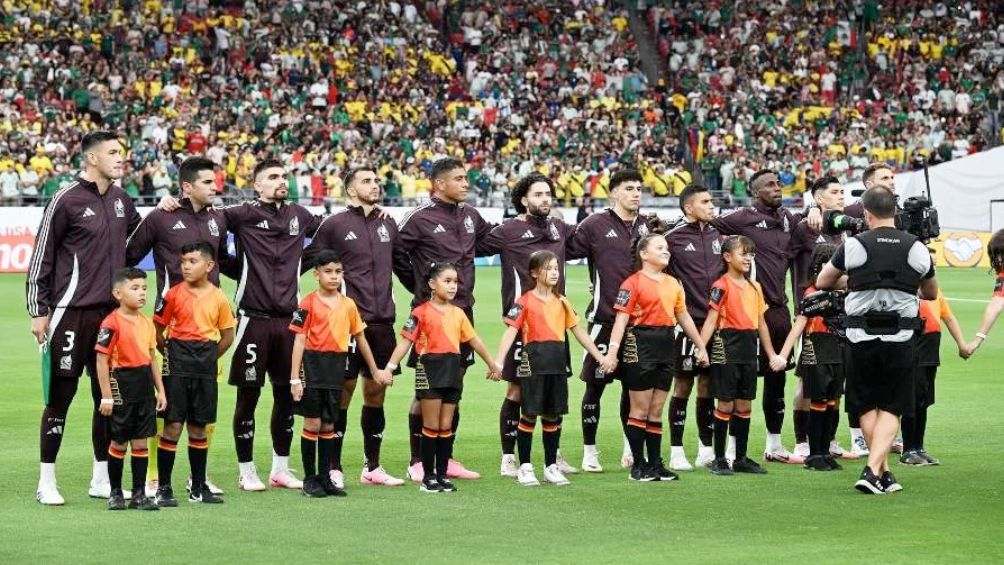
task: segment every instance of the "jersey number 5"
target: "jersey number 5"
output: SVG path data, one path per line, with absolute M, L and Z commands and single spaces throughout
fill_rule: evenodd
M 254 365 L 257 359 L 256 346 L 258 344 L 250 343 L 246 345 L 247 360 L 246 361 L 246 365 Z

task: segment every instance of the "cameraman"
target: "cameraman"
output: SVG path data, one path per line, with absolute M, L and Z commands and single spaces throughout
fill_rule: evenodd
M 914 394 L 914 333 L 920 328 L 918 288 L 921 298 L 932 299 L 937 296 L 938 286 L 929 252 L 917 237 L 895 228 L 896 196 L 887 189 L 875 187 L 866 191 L 862 198 L 865 219 L 870 230 L 850 238 L 838 249 L 830 263 L 824 267 L 816 281 L 817 289 L 832 289 L 844 271 L 848 274 L 848 294 L 846 298 L 847 332 L 854 369 L 848 377 L 848 394 L 858 409 L 864 434 L 870 448 L 868 462 L 854 487 L 865 494 L 883 494 L 903 489 L 888 469 L 887 458 L 902 415 L 912 413 Z

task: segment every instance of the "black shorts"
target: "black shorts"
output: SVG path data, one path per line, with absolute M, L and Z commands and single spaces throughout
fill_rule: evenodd
M 878 409 L 898 416 L 912 415 L 915 398 L 915 344 L 913 340 L 901 343 L 893 342 L 884 342 L 878 339 L 849 344 L 855 370 L 847 375 L 847 389 L 848 397 L 860 414 L 874 409 Z
M 523 345 L 521 337 L 517 337 L 507 353 L 503 361 L 502 374 L 502 379 L 508 382 L 520 383 L 523 380 L 518 377 L 518 370 L 522 359 Z
M 608 384 L 620 378 L 621 370 L 620 366 L 611 373 L 604 373 L 600 370 L 599 365 L 593 357 L 586 352 L 584 355 L 580 373 L 580 380 L 587 382 L 601 382 Z M 610 334 L 612 329 L 612 324 L 604 324 L 597 323 L 589 325 L 589 333 L 600 353 L 606 355 L 610 338 Z
M 803 375 L 803 395 L 814 402 L 819 402 L 838 399 L 844 393 L 845 371 L 843 364 L 820 364 L 816 365 L 802 365 Z
M 676 371 L 676 377 L 692 378 L 696 376 L 705 376 L 709 374 L 709 368 L 699 366 L 695 359 L 695 346 L 681 329 L 677 334 L 675 340 L 675 350 L 677 354 Z M 698 331 L 703 325 L 703 321 L 697 325 Z
M 397 344 L 396 337 L 393 326 L 384 324 L 368 324 L 363 333 L 370 348 L 377 368 L 382 369 L 389 360 Z M 361 354 L 358 350 L 355 338 L 350 341 L 349 347 L 352 354 L 349 359 L 349 364 L 344 376 L 345 380 L 352 380 L 361 376 L 365 378 L 372 378 L 364 360 Z M 400 367 L 393 371 L 394 376 L 400 374 Z
M 935 404 L 935 382 L 938 367 L 930 365 L 922 365 L 915 368 L 915 399 L 917 408 L 926 408 Z
M 342 389 L 329 389 L 305 388 L 300 401 L 294 403 L 294 413 L 307 418 L 319 418 L 324 424 L 336 424 L 340 406 L 342 393 Z
M 420 400 L 438 399 L 447 404 L 458 404 L 462 396 L 462 388 L 452 387 L 438 387 L 428 389 L 416 390 L 416 398 Z
M 236 387 L 264 387 L 266 372 L 274 386 L 288 387 L 290 378 L 293 340 L 295 335 L 288 329 L 292 316 L 272 317 L 261 317 L 242 314 L 239 318 L 228 382 Z
M 792 322 L 790 313 L 787 307 L 783 307 L 773 306 L 768 308 L 764 315 L 765 320 L 774 350 L 779 352 L 792 328 Z M 794 368 L 793 355 L 789 355 L 788 365 L 784 371 L 778 372 L 772 371 L 769 364 L 769 360 L 762 346 L 759 352 L 759 368 L 758 373 L 762 376 L 769 374 L 781 374 L 790 369 Z
M 625 364 L 621 369 L 620 378 L 624 387 L 631 391 L 641 391 L 655 389 L 666 391 L 670 390 L 672 381 L 675 374 L 676 363 L 635 363 L 633 364 Z
M 716 363 L 710 366 L 710 370 L 712 382 L 712 391 L 714 398 L 724 401 L 743 400 L 752 400 L 756 398 L 757 377 L 755 363 L 730 363 L 720 364 Z
M 168 422 L 184 422 L 191 425 L 202 426 L 216 422 L 218 399 L 218 385 L 216 379 L 182 377 L 174 375 L 164 375 L 163 379 L 167 400 L 167 407 L 163 415 L 164 419 Z
M 123 444 L 135 439 L 145 439 L 156 435 L 156 401 L 155 392 L 150 366 L 135 368 L 119 369 L 113 370 L 110 380 L 113 398 L 113 410 L 110 420 L 110 436 L 113 442 Z
M 91 378 L 97 378 L 95 347 L 100 326 L 105 317 L 113 310 L 113 305 L 88 308 L 55 308 L 51 315 L 49 329 L 49 338 L 43 351 L 42 368 L 43 396 L 47 406 L 50 402 L 49 393 L 51 380 L 65 378 L 77 379 L 82 375 L 85 369 Z
M 342 389 L 344 384 L 345 376 L 350 361 L 351 353 L 305 350 L 302 359 L 301 378 L 305 388 L 332 389 Z
M 216 380 L 218 373 L 218 343 L 211 341 L 188 341 L 169 339 L 165 341 L 164 360 L 162 367 L 162 375 L 165 380 L 168 376 L 185 377 L 191 377 Z
M 555 375 L 533 375 L 519 379 L 521 387 L 521 410 L 523 414 L 530 416 L 553 415 L 563 415 L 568 413 L 568 375 L 563 374 Z

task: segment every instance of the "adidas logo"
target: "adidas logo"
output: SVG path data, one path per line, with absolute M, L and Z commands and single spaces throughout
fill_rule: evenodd
M 437 224 L 436 228 L 433 231 L 434 235 L 436 233 L 445 233 L 446 231 L 444 227 L 440 224 Z
M 826 243 L 826 239 L 821 235 L 816 239 L 816 243 Z
M 356 235 L 353 231 L 349 231 L 344 238 L 345 241 L 356 240 L 358 239 Z
M 530 239 L 534 237 L 534 235 L 528 228 L 521 237 L 523 239 Z
M 617 238 L 618 236 L 615 230 L 611 229 L 605 236 L 607 238 Z
M 172 230 L 175 230 L 186 229 L 186 227 L 183 222 L 179 220 L 172 228 Z
M 94 211 L 89 207 L 86 207 L 84 213 L 83 211 L 82 217 L 91 217 L 96 215 Z
M 267 220 L 264 220 L 255 225 L 257 226 L 256 227 L 264 229 L 269 229 L 269 226 Z
M 757 224 L 755 225 L 758 227 L 764 229 L 769 229 L 765 220 L 763 220 Z
M 696 249 L 692 242 L 690 243 L 686 246 L 685 251 L 696 251 Z

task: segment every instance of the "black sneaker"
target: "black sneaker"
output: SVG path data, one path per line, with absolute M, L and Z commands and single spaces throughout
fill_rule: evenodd
M 903 487 L 898 482 L 891 472 L 885 471 L 880 479 L 880 483 L 883 489 L 886 493 L 891 493 L 903 490 Z
M 112 490 L 108 499 L 108 510 L 126 510 L 126 504 L 122 490 Z
M 879 478 L 871 471 L 870 467 L 866 465 L 862 471 L 859 480 L 853 485 L 857 490 L 865 494 L 874 494 L 876 495 L 885 494 L 885 490 Z
M 940 465 L 940 460 L 929 455 L 925 450 L 921 449 L 917 453 L 927 461 L 929 465 Z
M 830 467 L 830 469 L 834 471 L 838 471 L 843 469 L 842 465 L 839 464 L 834 456 L 828 454 L 828 455 L 823 456 L 827 463 Z
M 133 491 L 133 495 L 128 504 L 128 508 L 149 511 L 155 511 L 159 510 L 159 507 L 153 498 L 145 496 L 142 488 Z
M 633 481 L 646 482 L 650 482 L 659 480 L 658 475 L 649 467 L 647 463 L 641 462 L 636 462 L 631 468 L 629 476 L 629 479 Z
M 726 476 L 734 474 L 726 458 L 723 457 L 714 459 L 707 467 L 710 472 L 715 475 Z
M 817 471 L 829 471 L 833 470 L 826 458 L 821 455 L 811 455 L 805 459 L 803 467 L 808 470 Z
M 451 480 L 444 476 L 439 476 L 436 480 L 440 486 L 441 492 L 455 492 L 458 490 L 455 485 Z
M 155 500 L 158 507 L 178 507 L 178 501 L 174 496 L 172 487 L 168 486 L 160 486 L 157 491 Z
M 735 460 L 732 465 L 732 471 L 735 473 L 762 474 L 767 474 L 767 471 L 757 463 L 748 457 L 742 457 Z
M 930 464 L 927 459 L 922 456 L 918 451 L 914 450 L 910 450 L 904 452 L 899 459 L 900 464 L 915 466 L 926 466 Z
M 193 503 L 216 504 L 220 504 L 224 502 L 224 498 L 219 495 L 213 493 L 207 486 L 204 485 L 200 488 L 192 487 L 189 491 L 188 500 Z
M 325 474 L 318 477 L 322 487 L 328 496 L 343 497 L 347 496 L 347 493 L 344 489 L 340 488 L 331 481 L 329 474 Z
M 670 481 L 677 480 L 680 478 L 677 474 L 665 467 L 664 463 L 662 459 L 659 459 L 649 464 L 651 471 L 657 476 L 659 481 Z
M 302 490 L 303 495 L 314 498 L 320 498 L 328 496 L 328 494 L 325 490 L 318 476 L 310 476 L 304 478 Z
M 419 488 L 421 492 L 437 493 L 442 492 L 442 488 L 439 482 L 433 477 L 427 475 L 422 481 Z

